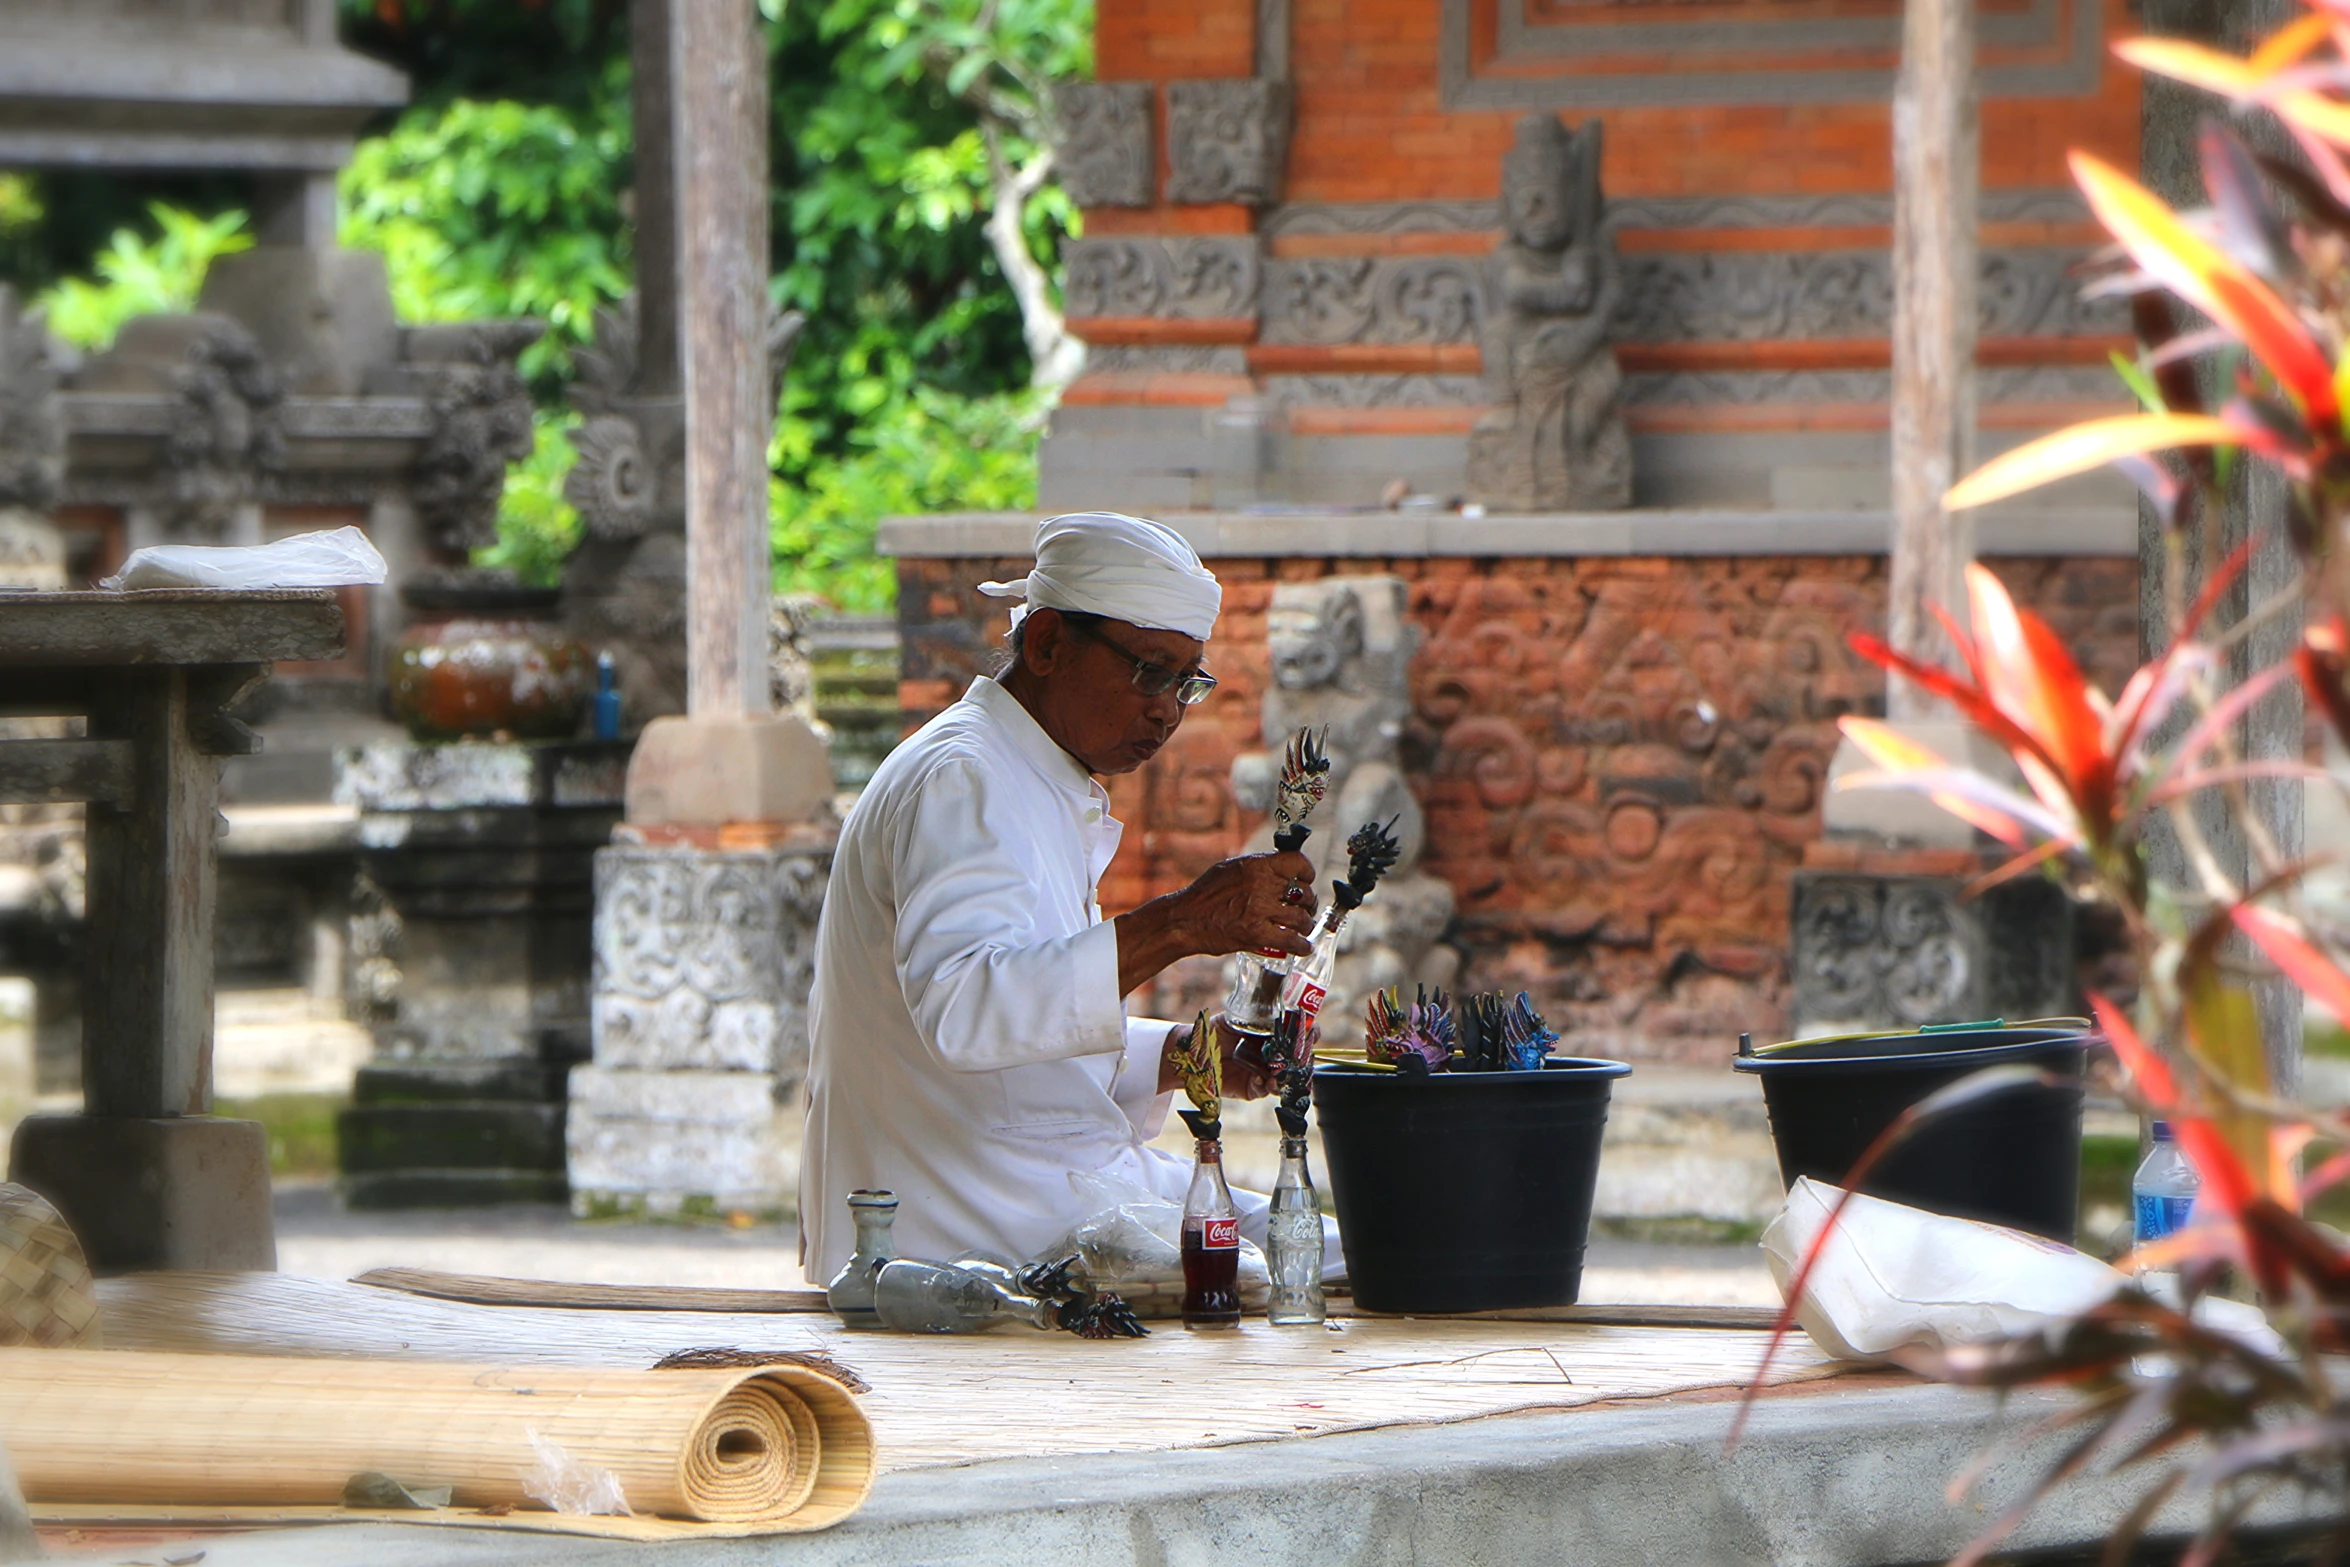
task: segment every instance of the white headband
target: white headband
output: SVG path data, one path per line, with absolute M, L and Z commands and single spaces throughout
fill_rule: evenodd
M 1024 599 L 1025 607 L 1015 612 L 1015 622 L 1039 606 L 1095 614 L 1144 628 L 1171 630 L 1207 642 L 1221 606 L 1221 587 L 1181 535 L 1159 523 L 1114 513 L 1077 513 L 1047 518 L 1037 526 L 1034 569 L 1021 581 L 980 583 L 979 591 L 992 597 Z

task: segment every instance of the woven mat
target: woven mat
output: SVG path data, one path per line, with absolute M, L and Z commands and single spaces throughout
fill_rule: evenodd
M 144 1274 L 99 1282 L 111 1345 L 140 1349 L 639 1366 L 692 1347 L 825 1352 L 864 1378 L 883 1472 L 1004 1458 L 1171 1449 L 1484 1416 L 1741 1385 L 1753 1377 L 1768 1335 L 1760 1330 L 1342 1317 L 1316 1330 L 1277 1330 L 1255 1322 L 1234 1333 L 1194 1334 L 1164 1327 L 1142 1341 L 1091 1342 L 1015 1328 L 963 1338 L 848 1332 L 826 1313 L 747 1314 L 485 1307 L 324 1280 L 265 1274 Z M 1772 1384 L 1834 1375 L 1836 1368 L 1798 1335 L 1779 1350 Z
M 0 1346 L 25 1345 L 47 1348 L 98 1348 L 101 1341 L 101 1319 L 94 1292 L 92 1275 L 77 1237 L 52 1204 L 23 1185 L 0 1182 Z

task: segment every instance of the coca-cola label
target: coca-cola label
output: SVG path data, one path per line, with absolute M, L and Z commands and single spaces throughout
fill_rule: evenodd
M 1236 1249 L 1238 1244 L 1237 1219 L 1232 1217 L 1210 1217 L 1204 1220 L 1202 1245 L 1204 1249 Z
M 1297 1009 L 1303 1014 L 1304 1022 L 1311 1024 L 1315 1019 L 1326 995 L 1326 988 L 1307 980 L 1301 985 L 1296 1002 Z

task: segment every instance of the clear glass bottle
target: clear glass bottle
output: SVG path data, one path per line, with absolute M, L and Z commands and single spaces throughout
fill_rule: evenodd
M 853 1254 L 827 1286 L 827 1304 L 849 1329 L 878 1329 L 874 1303 L 875 1279 L 882 1267 L 894 1257 L 893 1223 L 899 1200 L 888 1190 L 858 1190 L 850 1193 L 847 1202 L 856 1231 Z
M 1321 1282 L 1324 1259 L 1324 1224 L 1309 1169 L 1306 1138 L 1285 1136 L 1281 1140 L 1281 1164 L 1268 1215 L 1267 1262 L 1271 1283 L 1267 1320 L 1275 1326 L 1316 1325 L 1326 1320 L 1326 1304 Z
M 1297 958 L 1290 954 L 1269 949 L 1244 951 L 1236 955 L 1237 975 L 1224 1007 L 1225 1021 L 1238 1033 L 1260 1037 L 1270 1035 L 1280 1012 L 1283 995 Z
M 1180 1310 L 1186 1329 L 1236 1328 L 1240 1322 L 1237 1215 L 1222 1168 L 1220 1140 L 1203 1138 L 1196 1142 L 1197 1158 L 1194 1176 L 1186 1199 L 1181 1229 L 1181 1255 L 1186 1287 Z
M 895 1259 L 882 1266 L 874 1285 L 875 1312 L 880 1326 L 898 1331 L 936 1333 L 970 1333 L 984 1331 L 1010 1321 L 1039 1328 L 1051 1328 L 1050 1306 L 988 1276 L 961 1267 Z
M 2151 1127 L 2151 1147 L 2133 1176 L 2134 1244 L 2143 1246 L 2183 1228 L 2189 1221 L 2194 1202 L 2200 1191 L 2201 1178 L 2177 1147 L 2170 1124 L 2157 1120 Z

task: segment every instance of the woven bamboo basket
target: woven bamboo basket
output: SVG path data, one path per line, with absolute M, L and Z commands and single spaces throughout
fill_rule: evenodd
M 817 1530 L 848 1516 L 868 1494 L 876 1467 L 871 1425 L 855 1399 L 835 1380 L 798 1365 L 642 1371 L 553 1366 L 521 1368 L 202 1355 L 0 1349 L 0 1414 L 28 1503 L 335 1507 L 354 1474 L 376 1470 L 410 1486 L 452 1485 L 457 1507 L 538 1508 L 551 1453 L 578 1474 L 608 1471 L 633 1513 L 782 1532 Z
M 57 1210 L 45 1199 L 24 1186 L 0 1182 L 0 1346 L 28 1345 L 46 1348 L 100 1348 L 101 1324 L 92 1275 L 79 1241 Z

